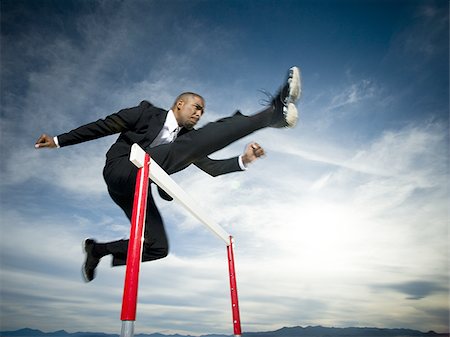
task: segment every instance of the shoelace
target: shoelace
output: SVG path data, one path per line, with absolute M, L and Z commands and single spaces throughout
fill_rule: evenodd
M 274 99 L 274 96 L 270 93 L 264 89 L 259 89 L 258 91 L 265 95 L 267 97 L 259 99 L 258 103 L 261 105 L 266 106 L 272 103 Z

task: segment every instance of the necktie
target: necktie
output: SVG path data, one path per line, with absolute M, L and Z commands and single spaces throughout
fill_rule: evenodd
M 175 140 L 177 137 L 177 135 L 180 129 L 181 128 L 177 127 L 170 133 L 170 142 L 176 141 Z

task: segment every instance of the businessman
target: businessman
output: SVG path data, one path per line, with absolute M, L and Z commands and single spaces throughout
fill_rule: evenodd
M 301 86 L 300 71 L 298 67 L 291 67 L 284 83 L 279 91 L 272 99 L 269 105 L 259 112 L 250 116 L 245 116 L 238 111 L 233 115 L 208 124 L 198 129 L 194 128 L 205 111 L 205 99 L 197 93 L 186 92 L 179 95 L 169 110 L 159 108 L 146 101 L 142 101 L 138 106 L 121 110 L 100 120 L 79 127 L 73 130 L 54 137 L 44 134 L 39 137 L 35 145 L 36 149 L 47 148 L 60 148 L 81 143 L 114 134 L 120 134 L 107 153 L 103 174 L 110 196 L 131 221 L 134 191 L 137 169 L 129 160 L 129 155 L 132 144 L 137 143 L 169 174 L 175 173 L 193 164 L 210 175 L 215 176 L 244 170 L 249 163 L 264 155 L 264 149 L 257 143 L 253 142 L 246 147 L 242 155 L 227 159 L 217 160 L 209 159 L 209 155 L 250 134 L 265 127 L 295 127 L 299 115 L 295 104 L 301 95 Z M 168 242 L 162 218 L 152 196 L 149 192 L 147 206 L 142 261 L 149 261 L 165 257 L 168 253 Z M 101 258 L 108 255 L 113 255 L 112 266 L 126 265 L 128 239 L 104 243 L 100 243 L 88 238 L 84 243 L 86 258 L 82 268 L 83 276 L 87 283 L 95 278 L 95 270 Z M 159 189 L 160 197 L 170 201 L 169 196 Z

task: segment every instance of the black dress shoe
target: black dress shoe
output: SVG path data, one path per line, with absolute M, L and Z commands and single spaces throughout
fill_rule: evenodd
M 86 239 L 83 243 L 84 251 L 86 254 L 86 259 L 82 267 L 82 274 L 85 281 L 88 282 L 92 281 L 95 277 L 95 270 L 97 266 L 100 261 L 100 258 L 96 257 L 93 252 L 94 247 L 96 243 L 95 240 L 91 239 Z

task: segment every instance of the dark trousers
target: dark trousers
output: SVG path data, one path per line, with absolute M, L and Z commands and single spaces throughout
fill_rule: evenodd
M 185 168 L 197 160 L 217 151 L 257 130 L 269 126 L 273 109 L 268 108 L 252 116 L 245 116 L 238 112 L 232 116 L 208 124 L 198 130 L 194 130 L 178 137 L 173 143 L 160 145 L 146 150 L 157 163 L 169 174 L 177 172 Z M 137 172 L 137 168 L 130 162 L 128 157 L 123 157 L 108 162 L 104 170 L 104 177 L 108 187 L 108 192 L 115 203 L 120 206 L 131 221 L 135 184 Z M 168 242 L 162 218 L 155 204 L 151 193 L 149 193 L 146 216 L 144 238 L 142 261 L 149 261 L 165 257 L 168 253 Z M 128 240 L 120 240 L 106 244 L 108 252 L 113 255 L 113 266 L 126 264 L 126 259 L 128 247 Z

